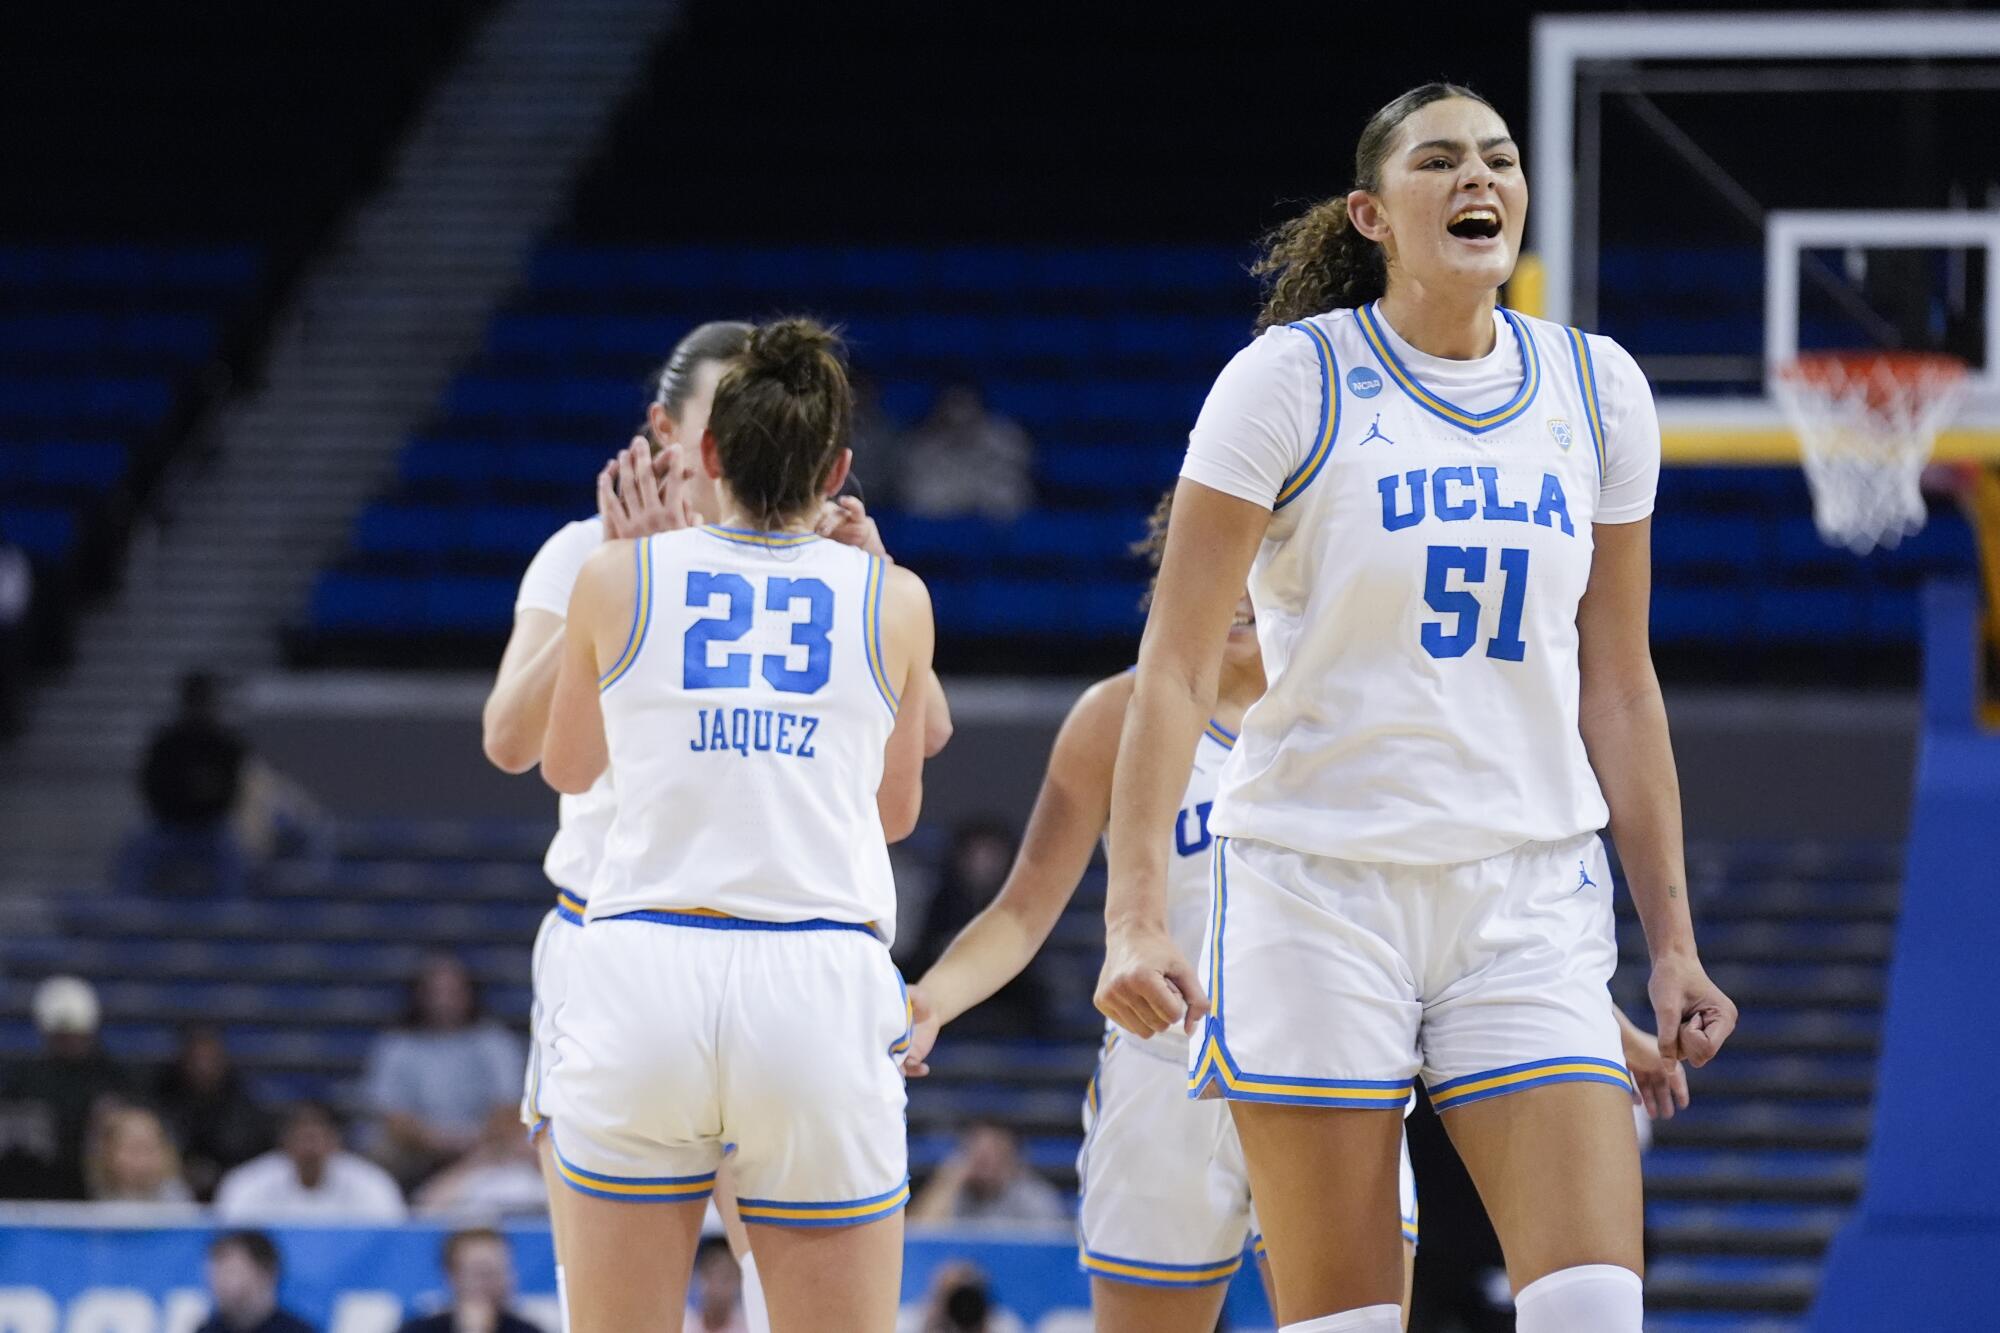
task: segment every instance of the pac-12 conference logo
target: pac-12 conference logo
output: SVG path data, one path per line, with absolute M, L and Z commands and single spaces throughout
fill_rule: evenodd
M 1361 398 L 1372 398 L 1381 392 L 1383 382 L 1379 373 L 1371 367 L 1363 366 L 1356 366 L 1349 371 L 1346 377 L 1347 386 L 1352 393 Z
M 1553 418 L 1548 420 L 1547 424 L 1550 435 L 1560 448 L 1567 450 L 1571 448 L 1574 438 L 1573 428 L 1565 418 Z

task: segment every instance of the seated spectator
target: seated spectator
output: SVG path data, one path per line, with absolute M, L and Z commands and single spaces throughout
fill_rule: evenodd
M 96 992 L 88 982 L 74 976 L 54 976 L 43 981 L 34 992 L 32 1010 L 43 1044 L 41 1053 L 17 1066 L 5 1082 L 7 1135 L 6 1186 L 9 1196 L 77 1200 L 86 1197 L 83 1167 L 86 1132 L 99 1108 L 128 1096 L 131 1084 L 122 1070 L 103 1053 L 98 1042 L 100 1011 Z
M 1019 844 L 1011 825 L 994 818 L 973 818 L 955 826 L 932 899 L 923 914 L 915 945 L 902 967 L 908 976 L 917 977 L 932 965 L 965 926 L 994 900 L 1011 870 Z M 953 1037 L 1035 1036 L 1048 1030 L 1049 1004 L 1040 969 L 1033 961 L 1020 974 L 953 1024 Z
M 972 1262 L 961 1260 L 944 1263 L 935 1272 L 923 1306 L 908 1306 L 898 1315 L 898 1333 L 1025 1333 L 1021 1320 L 1010 1311 L 995 1308 L 986 1275 Z
M 210 1200 L 223 1173 L 267 1149 L 270 1143 L 269 1120 L 251 1097 L 218 1032 L 205 1026 L 185 1030 L 176 1059 L 157 1074 L 153 1094 L 183 1152 L 184 1175 L 199 1200 Z
M 211 1315 L 194 1333 L 317 1333 L 313 1326 L 278 1307 L 277 1292 L 281 1268 L 280 1254 L 270 1237 L 260 1231 L 242 1230 L 220 1234 L 208 1247 L 207 1276 L 213 1308 Z
M 240 736 L 223 724 L 219 712 L 219 689 L 213 676 L 192 673 L 181 680 L 179 712 L 150 739 L 137 779 L 152 825 L 128 844 L 121 859 L 121 881 L 128 892 L 142 891 L 178 895 L 241 894 L 247 883 L 242 853 L 229 822 L 237 803 L 249 747 Z
M 160 1204 L 189 1204 L 194 1196 L 181 1174 L 180 1157 L 159 1116 L 146 1107 L 115 1104 L 99 1109 L 85 1156 L 85 1173 L 88 1195 L 93 1201 Z
M 215 1208 L 224 1220 L 398 1222 L 407 1215 L 402 1195 L 392 1176 L 371 1161 L 342 1149 L 338 1122 L 330 1108 L 315 1102 L 300 1102 L 285 1115 L 277 1149 L 254 1158 L 224 1175 L 216 1191 Z
M 910 513 L 931 516 L 974 514 L 1002 521 L 1016 518 L 1033 504 L 1033 443 L 1024 430 L 1010 419 L 986 411 L 978 388 L 960 383 L 942 390 L 930 415 L 911 432 L 903 444 L 897 495 L 902 508 Z
M 441 952 L 427 956 L 412 984 L 409 1011 L 403 1027 L 377 1038 L 368 1055 L 362 1094 L 367 1111 L 375 1117 L 373 1151 L 404 1183 L 415 1183 L 473 1147 L 494 1108 L 518 1106 L 526 1053 L 519 1039 L 482 1012 L 478 990 L 464 963 Z
M 515 1275 L 508 1242 L 501 1233 L 484 1227 L 455 1232 L 443 1243 L 442 1262 L 451 1293 L 451 1307 L 432 1316 L 411 1319 L 403 1324 L 399 1333 L 544 1333 L 541 1329 L 509 1309 L 515 1293 Z
M 1017 1138 L 1011 1129 L 990 1121 L 975 1121 L 963 1131 L 958 1150 L 938 1168 L 908 1208 L 912 1222 L 993 1222 L 1026 1223 L 1063 1221 L 1069 1218 L 1069 1206 L 1056 1187 L 1033 1172 L 1022 1160 Z
M 741 1270 L 724 1236 L 704 1236 L 697 1249 L 693 1269 L 694 1282 L 690 1294 L 690 1306 L 685 1315 L 684 1333 L 747 1333 L 748 1323 L 743 1309 Z
M 547 1212 L 547 1194 L 535 1147 L 525 1134 L 516 1108 L 495 1106 L 489 1115 L 481 1138 L 465 1156 L 433 1177 L 412 1198 L 419 1214 L 476 1215 L 486 1216 Z

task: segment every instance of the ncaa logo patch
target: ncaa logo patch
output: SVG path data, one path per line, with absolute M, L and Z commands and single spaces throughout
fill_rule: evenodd
M 1549 432 L 1553 440 L 1564 450 L 1571 448 L 1574 440 L 1574 432 L 1569 422 L 1563 418 L 1550 418 L 1547 423 Z
M 1350 391 L 1358 397 L 1371 399 L 1381 391 L 1383 383 L 1381 376 L 1374 368 L 1365 366 L 1356 366 L 1347 373 L 1346 383 Z

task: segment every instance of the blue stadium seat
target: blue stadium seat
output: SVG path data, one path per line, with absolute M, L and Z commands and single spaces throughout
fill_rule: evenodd
M 0 507 L 0 535 L 19 546 L 35 560 L 52 563 L 64 561 L 75 546 L 78 536 L 78 520 L 74 511 L 66 508 L 10 506 Z

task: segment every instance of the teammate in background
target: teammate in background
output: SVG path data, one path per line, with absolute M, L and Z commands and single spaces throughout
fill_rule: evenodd
M 524 773 L 541 761 L 541 745 L 563 651 L 565 619 L 575 581 L 585 561 L 607 541 L 689 527 L 697 510 L 714 511 L 713 493 L 704 479 L 689 478 L 686 460 L 705 431 L 714 389 L 723 368 L 747 343 L 749 324 L 719 321 L 700 325 L 681 339 L 658 372 L 643 431 L 597 477 L 598 516 L 566 524 L 543 544 L 522 578 L 511 635 L 483 714 L 484 749 L 489 760 L 507 773 Z M 553 1015 L 567 986 L 568 960 L 615 809 L 615 796 L 607 779 L 559 800 L 559 824 L 544 861 L 545 876 L 559 889 L 556 904 L 543 919 L 533 947 L 530 1047 L 521 1116 L 537 1140 L 543 1174 L 553 1198 L 557 1183 L 541 1086 L 553 1056 Z M 761 1321 L 761 1304 L 747 1238 L 725 1185 L 717 1194 L 717 1208 L 745 1276 L 746 1308 Z M 559 1290 L 566 1285 L 568 1251 L 559 1216 L 551 1215 Z
M 1222 1103 L 1189 1101 L 1186 1086 L 1188 1038 L 1171 1027 L 1145 1039 L 1123 1038 L 1111 1029 L 1084 1101 L 1085 1142 L 1078 1163 L 1081 1192 L 1079 1263 L 1090 1277 L 1098 1333 L 1210 1333 L 1253 1232 L 1250 1189 L 1237 1134 Z M 1108 822 L 1119 739 L 1135 676 L 1129 670 L 1098 682 L 1080 697 L 1059 732 L 1015 865 L 994 901 L 962 931 L 910 992 L 918 1021 L 904 1069 L 920 1076 L 939 1029 L 996 992 L 1031 962 L 1073 895 Z M 1223 648 L 1218 696 L 1194 755 L 1166 856 L 1168 926 L 1177 945 L 1191 955 L 1199 949 L 1211 899 L 1209 816 L 1218 777 L 1244 713 L 1266 689 L 1254 615 L 1247 595 L 1238 600 Z M 1400 1211 L 1406 1274 L 1414 1257 L 1417 1223 L 1414 1180 L 1404 1152 Z M 1157 505 L 1139 551 L 1156 565 L 1167 534 L 1172 493 Z
M 719 379 L 701 447 L 702 470 L 717 482 L 718 524 L 602 546 L 577 577 L 542 755 L 544 779 L 574 795 L 609 775 L 619 799 L 573 958 L 545 1087 L 561 1189 L 552 1201 L 565 1240 L 570 1318 L 577 1333 L 631 1333 L 678 1328 L 703 1208 L 727 1143 L 774 1329 L 879 1331 L 895 1322 L 908 1168 L 900 1058 L 909 1037 L 907 996 L 887 950 L 896 906 L 886 844 L 913 829 L 921 801 L 925 698 L 934 635 L 927 592 L 915 575 L 815 532 L 847 473 L 849 392 L 837 338 L 808 320 L 759 325 Z
M 1192 432 L 1115 769 L 1101 1010 L 1140 1037 L 1178 1026 L 1193 1036 L 1189 1091 L 1231 1099 L 1287 1333 L 1382 1333 L 1399 1328 L 1400 1255 L 1392 1238 L 1401 1106 L 1419 1072 L 1492 1217 L 1506 1257 L 1522 1333 L 1638 1333 L 1642 1322 L 1642 1199 L 1631 1095 L 1606 988 L 1615 960 L 1602 827 L 1615 835 L 1652 954 L 1651 994 L 1663 1057 L 1706 1063 L 1734 1029 L 1737 1010 L 1700 967 L 1688 912 L 1677 781 L 1648 639 L 1649 524 L 1659 459 L 1658 427 L 1644 375 L 1615 343 L 1496 309 L 1495 293 L 1513 269 L 1528 198 L 1517 149 L 1501 116 L 1473 93 L 1436 83 L 1400 96 L 1372 117 L 1356 149 L 1356 187 L 1281 229 L 1261 268 L 1275 278 L 1256 339 L 1224 369 Z M 1214 708 L 1225 633 L 1248 581 L 1271 685 L 1246 715 L 1214 808 L 1216 891 L 1199 978 L 1171 931 L 1166 852 L 1186 771 Z

